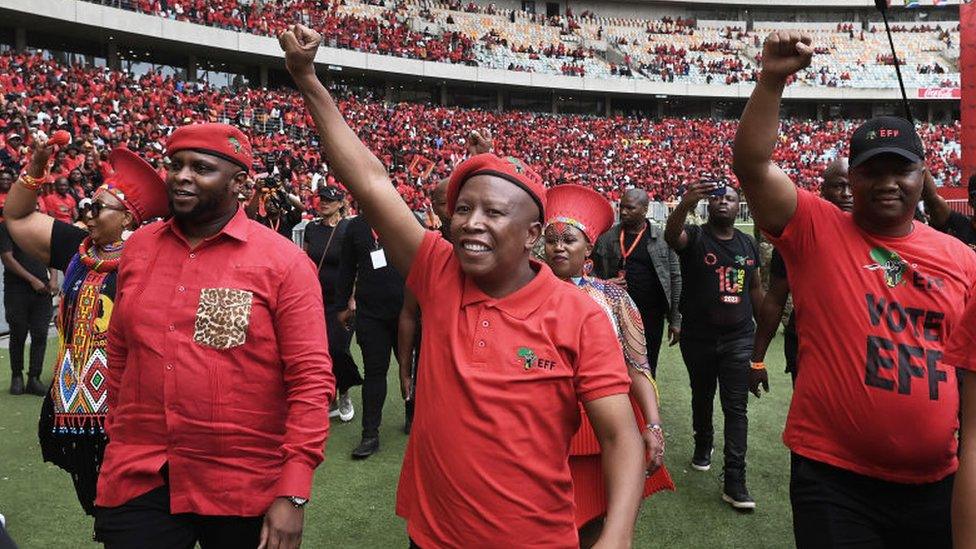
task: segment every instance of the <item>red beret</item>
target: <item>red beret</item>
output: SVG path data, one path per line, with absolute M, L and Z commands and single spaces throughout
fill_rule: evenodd
M 591 244 L 595 243 L 597 238 L 612 226 L 614 218 L 613 208 L 607 200 L 599 193 L 589 188 L 577 185 L 560 185 L 547 190 L 547 210 L 546 225 L 557 223 L 563 223 L 575 227 L 583 232 Z
M 108 157 L 114 172 L 100 188 L 97 192 L 108 192 L 117 198 L 133 215 L 138 224 L 155 217 L 163 217 L 169 214 L 168 195 L 165 183 L 154 168 L 133 152 L 124 148 L 115 148 Z
M 540 221 L 545 220 L 546 202 L 546 190 L 541 177 L 519 159 L 510 156 L 501 158 L 491 153 L 483 153 L 469 158 L 457 166 L 451 175 L 447 191 L 447 207 L 449 212 L 453 212 L 462 186 L 470 178 L 480 175 L 489 175 L 502 178 L 520 187 L 532 197 L 540 211 Z
M 250 173 L 253 163 L 252 148 L 249 140 L 245 134 L 237 128 L 226 124 L 214 123 L 203 123 L 184 126 L 177 129 L 170 135 L 166 145 L 166 155 L 170 157 L 175 153 L 182 150 L 194 150 L 223 158 L 240 166 Z

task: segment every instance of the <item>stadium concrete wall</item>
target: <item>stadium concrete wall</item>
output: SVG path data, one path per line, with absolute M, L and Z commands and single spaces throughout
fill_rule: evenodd
M 606 79 L 520 72 L 433 62 L 324 47 L 317 53 L 316 62 L 322 65 L 359 70 L 379 76 L 396 75 L 466 83 L 545 89 L 549 90 L 643 96 L 733 98 L 748 98 L 753 88 L 753 84 L 719 85 L 704 85 L 652 82 L 644 80 L 618 78 Z M 214 50 L 234 54 L 255 64 L 283 66 L 283 57 L 276 39 L 157 17 L 75 0 L 0 0 L 0 11 L 9 10 L 25 17 L 38 17 L 128 35 L 134 38 L 144 37 L 174 45 Z M 787 99 L 819 100 L 823 101 L 838 100 L 894 101 L 901 98 L 898 89 L 859 89 L 792 86 L 784 93 Z M 923 90 L 908 90 L 910 98 L 927 98 Z

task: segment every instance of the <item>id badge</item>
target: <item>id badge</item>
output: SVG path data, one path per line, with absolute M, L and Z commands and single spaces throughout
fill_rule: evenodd
M 383 268 L 387 266 L 387 262 L 384 251 L 382 248 L 370 252 L 370 256 L 374 270 Z

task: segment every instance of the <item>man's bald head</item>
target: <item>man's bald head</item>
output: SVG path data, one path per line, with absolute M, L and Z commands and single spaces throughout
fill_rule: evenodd
M 648 196 L 645 190 L 637 188 L 632 188 L 625 191 L 621 199 L 619 210 L 621 223 L 627 230 L 632 232 L 640 230 L 646 222 L 646 218 L 649 202 Z
M 626 189 L 622 198 L 634 201 L 636 206 L 647 206 L 649 203 L 649 198 L 647 193 L 645 190 L 637 188 Z
M 447 191 L 450 179 L 448 178 L 442 178 L 436 185 L 431 195 L 431 201 L 435 213 L 441 221 L 442 226 L 448 227 L 450 223 L 451 212 L 447 212 Z
M 848 177 L 849 161 L 848 157 L 838 157 L 824 168 L 822 174 L 823 182 L 821 186 L 821 196 L 828 201 L 832 203 L 842 210 L 848 212 L 852 211 L 853 207 L 853 195 Z

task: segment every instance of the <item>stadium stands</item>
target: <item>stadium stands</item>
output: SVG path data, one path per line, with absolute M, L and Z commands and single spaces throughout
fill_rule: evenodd
M 628 185 L 643 187 L 657 200 L 672 200 L 705 172 L 732 178 L 729 167 L 735 122 L 704 119 L 660 119 L 550 115 L 450 108 L 410 103 L 386 104 L 364 92 L 339 87 L 340 106 L 350 124 L 394 174 L 394 182 L 411 205 L 419 209 L 425 201 L 423 187 L 448 174 L 452 166 L 464 157 L 463 137 L 473 128 L 488 128 L 493 134 L 498 153 L 517 155 L 534 164 L 549 184 L 576 183 L 591 186 L 613 199 Z M 0 88 L 6 91 L 0 122 L 0 153 L 10 133 L 29 134 L 36 130 L 68 129 L 75 137 L 82 159 L 61 160 L 53 172 L 67 174 L 91 156 L 89 172 L 110 147 L 125 145 L 160 165 L 165 138 L 173 127 L 195 121 L 219 121 L 240 125 L 251 134 L 261 161 L 257 173 L 276 172 L 309 201 L 312 180 L 329 174 L 319 157 L 315 136 L 298 94 L 290 90 L 216 89 L 201 83 L 186 83 L 154 72 L 138 77 L 104 68 L 59 65 L 41 54 L 0 54 Z M 792 121 L 782 125 L 783 140 L 791 146 L 777 149 L 778 160 L 801 185 L 816 188 L 821 168 L 842 150 L 856 121 Z M 949 125 L 922 124 L 920 130 L 926 144 L 928 165 L 939 183 L 959 186 L 959 124 Z M 20 169 L 16 152 L 5 156 L 11 169 Z
M 87 0 L 124 9 L 258 35 L 275 36 L 292 23 L 299 22 L 318 28 L 327 38 L 326 45 L 360 51 L 434 61 L 469 64 L 499 69 L 603 78 L 621 77 L 696 84 L 730 84 L 753 81 L 757 75 L 761 39 L 773 26 L 757 22 L 754 29 L 746 33 L 744 21 L 700 21 L 666 18 L 659 20 L 608 18 L 587 12 L 548 18 L 527 12 L 498 9 L 493 5 L 409 1 L 390 7 L 382 2 L 346 0 L 283 0 Z M 796 27 L 814 33 L 821 56 L 798 78 L 800 85 L 863 88 L 889 88 L 897 85 L 890 75 L 888 46 L 884 34 L 873 24 L 865 32 L 859 25 L 812 23 Z M 896 26 L 896 44 L 903 57 L 906 86 L 922 88 L 959 87 L 958 60 L 958 22 L 928 25 Z

